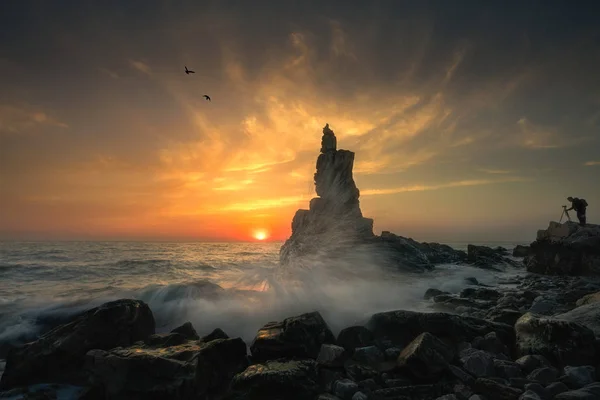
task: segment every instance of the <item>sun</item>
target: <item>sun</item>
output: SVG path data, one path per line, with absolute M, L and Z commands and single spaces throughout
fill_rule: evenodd
M 254 238 L 257 240 L 261 241 L 265 240 L 268 236 L 267 232 L 264 230 L 258 230 L 254 232 Z

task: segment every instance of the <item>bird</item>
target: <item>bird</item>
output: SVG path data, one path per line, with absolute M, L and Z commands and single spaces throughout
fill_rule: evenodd
M 188 70 L 187 67 L 188 66 L 183 66 L 185 67 L 185 73 L 187 74 L 194 73 L 196 72 L 192 70 Z
M 210 96 L 206 95 L 203 95 L 203 96 L 207 101 L 211 101 L 211 100 Z

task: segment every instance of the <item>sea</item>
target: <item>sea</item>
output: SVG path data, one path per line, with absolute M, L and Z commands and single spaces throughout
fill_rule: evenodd
M 397 309 L 428 310 L 428 303 L 422 299 L 424 293 L 430 286 L 455 293 L 468 285 L 465 278 L 472 277 L 485 284 L 491 284 L 524 272 L 518 269 L 498 272 L 462 265 L 439 265 L 433 271 L 419 274 L 402 273 L 373 265 L 365 258 L 342 265 L 318 261 L 309 267 L 279 267 L 280 242 L 227 243 L 99 242 L 0 242 L 0 375 L 8 346 L 34 340 L 41 334 L 77 313 L 109 301 L 124 298 L 140 299 L 149 304 L 154 314 L 157 332 L 167 332 L 187 321 L 191 322 L 201 336 L 221 327 L 230 337 L 242 337 L 248 344 L 265 323 L 316 310 L 321 313 L 335 334 L 345 327 L 366 322 L 373 313 Z M 496 242 L 474 243 L 492 247 L 501 246 L 510 250 L 519 243 Z M 456 249 L 466 249 L 468 243 L 447 243 Z

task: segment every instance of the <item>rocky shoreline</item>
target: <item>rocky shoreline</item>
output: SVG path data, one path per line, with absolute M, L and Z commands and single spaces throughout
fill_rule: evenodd
M 431 302 L 432 312 L 388 311 L 374 314 L 364 326 L 351 326 L 341 330 L 336 338 L 318 311 L 312 312 L 265 324 L 248 347 L 241 338 L 231 338 L 219 328 L 201 338 L 189 322 L 168 333 L 156 335 L 152 310 L 140 300 L 120 299 L 90 310 L 44 334 L 36 341 L 9 350 L 5 372 L 0 382 L 0 398 L 51 399 L 62 388 L 71 387 L 75 399 L 281 399 L 350 400 L 381 399 L 414 400 L 595 399 L 600 398 L 600 279 L 585 277 L 546 276 L 529 274 L 491 288 L 474 282 L 459 293 L 445 293 L 431 287 L 423 296 Z

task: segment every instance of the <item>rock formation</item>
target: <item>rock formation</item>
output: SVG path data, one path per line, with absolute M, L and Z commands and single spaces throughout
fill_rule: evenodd
M 354 181 L 352 172 L 355 154 L 347 150 L 337 150 L 337 140 L 334 133 L 327 124 L 323 129 L 323 133 L 320 153 L 317 159 L 314 181 L 317 196 L 310 201 L 309 210 L 303 209 L 297 210 L 292 222 L 292 234 L 281 249 L 280 258 L 283 264 L 300 255 L 315 254 L 323 250 L 333 252 L 347 244 L 367 239 L 373 237 L 373 220 L 362 216 L 359 203 L 359 191 Z
M 551 221 L 548 229 L 538 231 L 537 239 L 531 244 L 529 253 L 525 260 L 526 267 L 529 272 L 551 275 L 600 275 L 600 225 L 588 224 L 583 227 L 577 223 L 569 221 L 563 224 Z
M 422 243 L 385 231 L 379 236 L 373 233 L 373 219 L 363 217 L 360 207 L 359 198 L 360 193 L 353 179 L 354 152 L 337 148 L 337 138 L 328 123 L 323 129 L 320 153 L 317 159 L 314 180 L 317 197 L 310 200 L 309 209 L 298 209 L 292 220 L 292 234 L 280 250 L 280 264 L 285 265 L 293 262 L 304 266 L 315 261 L 347 260 L 367 262 L 413 271 L 422 271 L 433 268 L 434 264 L 460 262 L 468 262 L 483 268 L 514 266 L 515 262 L 505 257 L 508 253 L 479 246 L 472 249 L 469 254 L 438 243 Z

